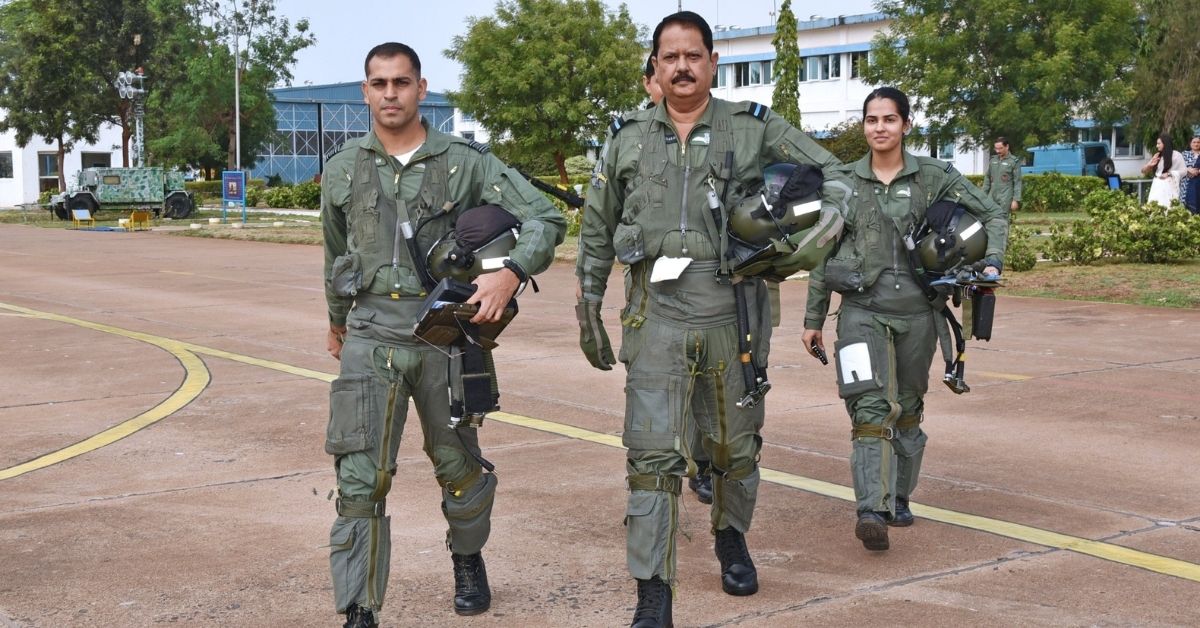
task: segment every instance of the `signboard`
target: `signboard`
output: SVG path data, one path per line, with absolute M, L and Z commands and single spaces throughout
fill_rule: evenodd
M 244 204 L 245 200 L 245 172 L 241 171 L 222 171 L 222 198 L 224 203 L 233 203 Z

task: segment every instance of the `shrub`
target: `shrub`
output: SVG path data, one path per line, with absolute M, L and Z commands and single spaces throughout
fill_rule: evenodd
M 38 199 L 38 203 L 43 206 L 45 206 L 49 204 L 51 198 L 56 192 L 52 190 L 44 190 L 39 194 Z
M 294 205 L 292 187 L 288 186 L 281 186 L 277 187 L 267 188 L 264 192 L 263 199 L 268 207 L 273 208 L 292 208 Z
M 1039 212 L 1064 212 L 1077 211 L 1081 208 L 1084 198 L 1090 193 L 1097 190 L 1106 189 L 1106 182 L 1098 177 L 1070 175 L 1065 175 L 1058 173 L 1049 173 L 1041 175 L 1024 175 L 1022 179 L 1022 202 L 1020 211 Z M 969 181 L 982 189 L 984 175 L 965 175 Z
M 594 168 L 595 162 L 585 155 L 576 155 L 566 159 L 564 164 L 568 175 L 590 174 Z
M 320 205 L 321 190 L 320 184 L 314 181 L 307 181 L 296 184 L 292 189 L 292 201 L 294 207 L 305 209 L 319 209 Z
M 1010 232 L 1007 247 L 1004 269 L 1019 272 L 1034 269 L 1037 257 L 1037 253 L 1033 244 L 1033 230 L 1022 227 L 1013 227 Z
M 264 195 L 264 191 L 261 187 L 255 186 L 249 186 L 245 191 L 245 206 L 251 208 L 256 207 L 262 199 Z
M 1089 219 L 1076 221 L 1069 226 L 1056 225 L 1052 230 L 1047 252 L 1051 260 L 1087 264 L 1103 257 L 1120 257 L 1130 262 L 1151 263 L 1166 263 L 1200 256 L 1200 220 L 1194 219 L 1187 210 L 1177 203 L 1165 209 L 1156 204 L 1141 204 L 1135 199 L 1119 191 L 1101 189 L 1088 194 L 1083 203 Z

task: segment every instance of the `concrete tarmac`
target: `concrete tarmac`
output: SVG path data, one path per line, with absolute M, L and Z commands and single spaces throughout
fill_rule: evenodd
M 0 626 L 335 626 L 327 549 L 335 475 L 322 447 L 335 360 L 325 353 L 326 322 L 319 247 L 0 225 Z M 959 397 L 940 384 L 941 360 L 935 359 L 924 427 L 930 436 L 911 529 L 891 529 L 892 550 L 868 553 L 853 536 L 849 420 L 836 394 L 833 365 L 822 366 L 800 348 L 806 284 L 785 283 L 783 322 L 773 341 L 760 499 L 748 543 L 759 570 L 761 592 L 741 599 L 722 594 L 705 508 L 686 490 L 681 500 L 677 626 L 909 625 L 1192 626 L 1200 624 L 1200 473 L 1200 311 L 1000 296 L 993 341 L 969 343 L 967 375 L 973 392 Z M 494 598 L 490 613 L 462 619 L 451 610 L 453 580 L 436 484 L 420 445 L 418 422 L 409 421 L 389 502 L 393 547 L 390 585 L 381 618 L 384 626 L 618 626 L 630 623 L 636 591 L 624 565 L 623 370 L 593 370 L 578 351 L 572 265 L 559 262 L 539 278 L 541 293 L 527 293 L 496 354 L 504 408 L 481 428 L 485 455 L 497 465 L 499 484 L 491 539 L 485 551 Z M 615 276 L 603 316 L 615 345 L 619 341 L 620 278 Z

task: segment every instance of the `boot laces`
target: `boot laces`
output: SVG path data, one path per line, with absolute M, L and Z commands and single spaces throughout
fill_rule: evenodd
M 722 530 L 718 530 L 716 534 L 716 552 L 721 563 L 723 570 L 734 564 L 748 565 L 752 563 L 743 535 L 734 528 L 727 528 Z
M 659 617 L 665 595 L 669 590 L 665 583 L 656 578 L 648 580 L 638 580 L 638 604 L 633 619 L 634 623 L 643 619 L 662 619 Z
M 479 588 L 481 561 L 477 559 L 479 555 L 463 556 L 454 555 L 454 573 L 457 587 L 460 593 L 466 594 L 478 592 Z

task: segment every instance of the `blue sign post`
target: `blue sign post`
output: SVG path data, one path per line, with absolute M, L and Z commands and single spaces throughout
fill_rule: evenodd
M 222 171 L 222 222 L 227 222 L 227 208 L 237 205 L 241 205 L 242 222 L 247 223 L 245 196 L 246 179 L 244 171 Z

